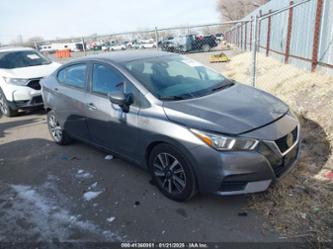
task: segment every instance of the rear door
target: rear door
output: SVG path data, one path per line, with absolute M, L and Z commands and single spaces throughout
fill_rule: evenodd
M 74 63 L 76 64 L 71 64 L 64 68 L 59 71 L 57 75 L 58 86 L 54 90 L 56 96 L 57 102 L 55 108 L 56 114 L 58 119 L 61 123 L 66 132 L 71 136 L 77 138 L 81 140 L 89 141 L 89 134 L 85 115 L 88 84 L 88 63 Z
M 120 107 L 111 103 L 106 95 L 110 92 L 118 90 L 127 93 L 131 92 L 137 95 L 136 91 L 128 80 L 117 70 L 110 65 L 98 62 L 93 63 L 90 82 L 90 92 L 87 101 L 87 120 L 91 138 L 94 143 L 117 153 L 133 157 L 136 152 L 138 135 L 137 122 L 137 116 L 140 108 L 137 102 L 137 97 L 134 95 L 134 104 L 130 106 L 130 109 L 128 113 L 124 113 Z

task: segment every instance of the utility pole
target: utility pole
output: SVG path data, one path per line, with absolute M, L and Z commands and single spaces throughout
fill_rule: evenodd
M 159 38 L 158 29 L 159 28 L 155 27 L 155 37 L 156 45 L 156 49 L 159 50 Z
M 82 35 L 81 40 L 81 41 L 83 48 L 84 54 L 86 57 L 86 49 L 84 39 Z

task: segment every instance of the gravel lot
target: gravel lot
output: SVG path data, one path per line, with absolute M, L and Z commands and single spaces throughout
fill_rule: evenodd
M 263 227 L 264 220 L 260 215 L 249 210 L 244 210 L 249 196 L 221 197 L 213 195 L 200 195 L 185 203 L 178 203 L 170 200 L 161 195 L 155 186 L 151 185 L 148 173 L 139 168 L 119 159 L 105 160 L 107 154 L 79 142 L 66 146 L 59 146 L 52 142 L 47 129 L 45 113 L 41 112 L 23 113 L 16 118 L 0 118 L 0 241 L 152 241 L 250 241 L 278 241 L 278 235 L 271 232 L 268 227 Z M 224 67 L 216 63 L 215 67 L 220 70 Z M 191 55 L 200 58 L 200 53 Z

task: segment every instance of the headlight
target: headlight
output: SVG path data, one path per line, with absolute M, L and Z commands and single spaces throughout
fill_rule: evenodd
M 10 78 L 4 77 L 5 82 L 9 84 L 20 85 L 20 86 L 25 85 L 28 83 L 28 79 L 12 78 Z
M 195 135 L 208 145 L 212 147 L 217 150 L 226 151 L 242 151 L 246 150 L 247 151 L 254 150 L 257 146 L 259 142 L 258 140 L 249 138 L 237 137 L 232 137 L 216 134 L 201 131 L 194 129 L 190 129 Z

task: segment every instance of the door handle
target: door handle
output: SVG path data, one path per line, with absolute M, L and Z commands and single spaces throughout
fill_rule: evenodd
M 87 104 L 89 109 L 92 110 L 97 110 L 97 107 L 92 103 L 88 103 L 90 104 Z
M 58 88 L 54 88 L 54 91 L 57 92 L 60 90 Z

